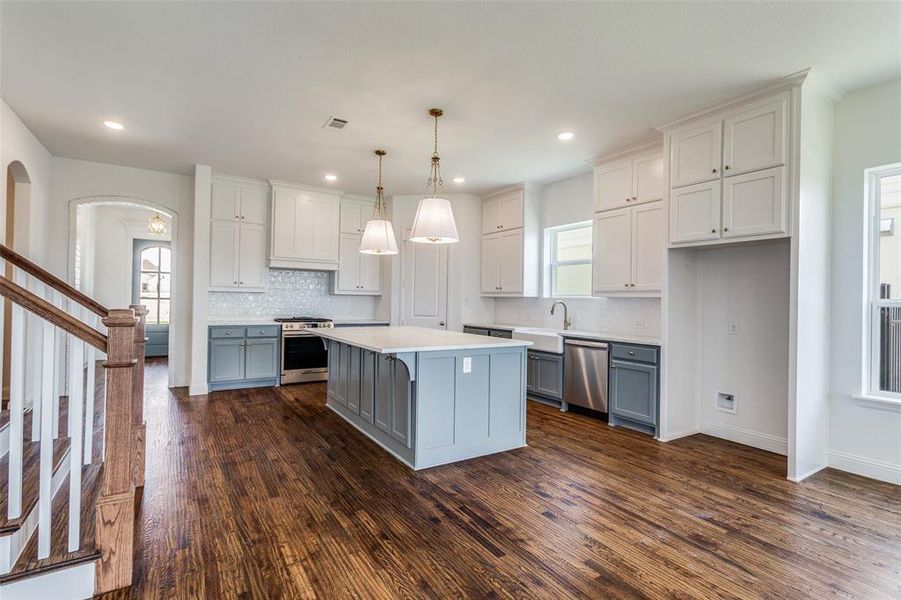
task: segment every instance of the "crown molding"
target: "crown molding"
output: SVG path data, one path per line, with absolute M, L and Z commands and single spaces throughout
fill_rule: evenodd
M 346 194 L 345 190 L 322 186 L 311 185 L 285 181 L 281 180 L 269 179 L 269 184 L 274 188 L 276 187 L 297 189 L 316 192 L 327 193 L 342 196 Z

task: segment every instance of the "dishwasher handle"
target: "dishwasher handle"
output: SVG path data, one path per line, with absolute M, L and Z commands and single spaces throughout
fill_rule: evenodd
M 608 349 L 608 344 L 604 342 L 597 342 L 581 340 L 577 340 L 565 339 L 564 342 L 565 345 L 603 349 Z

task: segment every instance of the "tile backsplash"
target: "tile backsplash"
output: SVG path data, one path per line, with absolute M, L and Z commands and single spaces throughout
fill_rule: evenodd
M 659 298 L 568 298 L 563 300 L 568 307 L 573 329 L 605 332 L 613 334 L 659 337 L 661 327 L 661 303 Z M 549 298 L 497 298 L 495 305 L 495 323 L 529 326 L 562 328 L 563 317 L 562 308 L 553 316 L 550 315 L 550 309 L 555 299 Z
M 306 271 L 290 269 L 269 269 L 269 290 L 261 293 L 239 292 L 209 292 L 210 318 L 216 320 L 235 318 L 262 318 L 286 316 L 303 316 L 326 317 L 338 319 L 366 319 L 375 318 L 379 299 L 375 296 L 347 296 L 330 294 L 330 273 L 323 271 Z

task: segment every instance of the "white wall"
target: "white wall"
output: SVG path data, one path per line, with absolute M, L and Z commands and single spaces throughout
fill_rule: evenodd
M 864 232 L 865 222 L 864 169 L 901 162 L 901 79 L 850 94 L 837 104 L 835 112 L 835 145 L 833 179 L 833 212 L 831 310 L 831 341 L 828 463 L 832 466 L 869 476 L 901 483 L 901 412 L 878 409 L 858 404 L 853 396 L 861 393 L 864 358 L 864 323 L 865 253 Z
M 167 235 L 151 236 L 147 230 L 147 221 L 157 212 L 146 209 L 103 205 L 96 205 L 85 208 L 89 214 L 93 212 L 95 233 L 93 259 L 91 263 L 94 286 L 93 298 L 108 307 L 123 307 L 133 303 L 133 247 L 135 239 L 153 239 L 161 241 L 171 241 L 171 218 L 161 216 L 167 224 Z M 102 235 L 95 234 L 102 231 Z
M 773 244 L 705 250 L 697 252 L 699 284 L 698 329 L 700 333 L 699 361 L 700 383 L 698 396 L 701 431 L 710 434 L 783 454 L 787 453 L 789 281 L 789 243 L 782 241 Z M 736 413 L 731 414 L 714 408 L 717 391 L 732 394 L 736 397 Z M 738 325 L 737 333 L 729 333 L 730 322 Z
M 191 300 L 193 289 L 193 222 L 194 194 L 193 177 L 189 176 L 56 157 L 52 159 L 53 184 L 49 194 L 48 213 L 48 251 L 47 268 L 66 279 L 68 269 L 70 204 L 73 200 L 100 196 L 133 198 L 150 202 L 163 207 L 174 215 L 177 223 L 174 242 L 176 274 L 171 329 L 174 345 L 170 354 L 170 385 L 187 386 L 190 380 Z M 98 229 L 98 237 L 104 233 Z
M 659 299 L 647 298 L 566 298 L 574 328 L 618 334 L 656 337 L 660 335 L 661 304 Z M 593 173 L 589 172 L 548 184 L 542 189 L 541 208 L 541 228 L 592 220 L 594 214 L 593 193 Z M 494 316 L 497 323 L 562 328 L 562 316 L 550 316 L 549 311 L 554 299 L 542 298 L 498 298 L 495 302 Z M 540 251 L 544 256 L 544 247 Z

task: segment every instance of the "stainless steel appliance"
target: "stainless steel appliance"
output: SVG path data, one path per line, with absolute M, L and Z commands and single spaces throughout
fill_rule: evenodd
M 306 317 L 275 318 L 281 325 L 281 356 L 280 383 L 285 384 L 315 381 L 325 381 L 328 377 L 328 355 L 326 341 L 309 331 L 314 328 L 330 328 L 334 326 L 333 322 L 329 319 Z
M 564 343 L 564 375 L 563 398 L 568 404 L 587 408 L 604 413 L 608 412 L 608 343 L 571 339 L 566 339 Z

